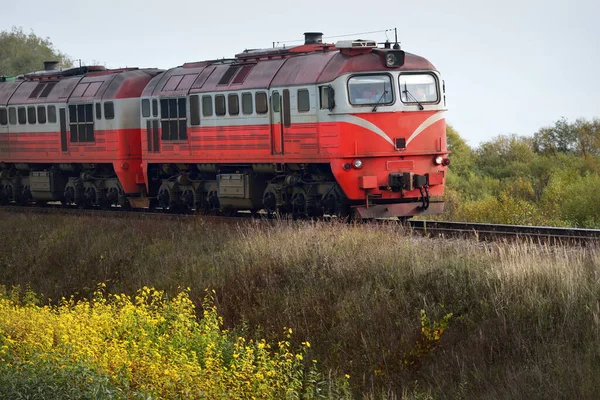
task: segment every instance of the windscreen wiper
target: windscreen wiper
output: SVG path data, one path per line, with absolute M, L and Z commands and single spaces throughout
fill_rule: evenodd
M 405 83 L 405 88 L 403 92 L 407 97 L 407 100 L 409 95 L 418 105 L 420 110 L 424 110 L 424 108 L 422 104 L 408 91 L 406 84 Z
M 387 93 L 389 92 L 386 90 L 384 90 L 382 95 L 378 101 L 374 106 L 372 110 L 372 112 L 375 112 Z

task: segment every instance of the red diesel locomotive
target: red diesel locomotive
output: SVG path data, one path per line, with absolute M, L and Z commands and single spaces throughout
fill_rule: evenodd
M 445 92 L 440 75 L 426 59 L 400 50 L 398 45 L 378 47 L 375 42 L 360 40 L 323 44 L 320 33 L 306 33 L 303 46 L 245 51 L 230 59 L 189 63 L 167 71 L 130 69 L 110 70 L 94 67 L 43 71 L 0 83 L 0 201 L 34 202 L 60 201 L 81 206 L 125 206 L 233 212 L 243 210 L 290 213 L 296 216 L 349 215 L 366 218 L 442 213 L 446 167 L 448 163 L 445 130 Z

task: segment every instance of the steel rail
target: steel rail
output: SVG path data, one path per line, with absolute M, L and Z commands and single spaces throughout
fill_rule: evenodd
M 559 227 L 494 224 L 421 220 L 408 220 L 406 224 L 410 231 L 431 237 L 468 237 L 483 240 L 489 240 L 513 238 L 521 239 L 525 238 L 548 241 L 553 240 L 559 243 L 566 242 L 570 243 L 595 242 L 600 240 L 600 229 L 565 228 Z M 222 224 L 235 223 L 251 220 L 277 222 L 277 218 L 268 218 L 263 214 L 259 214 L 254 219 L 250 213 L 239 213 L 235 216 L 217 216 L 213 215 L 170 213 L 162 210 L 150 211 L 140 211 L 117 208 L 107 209 L 82 209 L 74 207 L 54 206 L 36 207 L 7 205 L 9 206 L 0 206 L 0 211 L 12 213 L 57 214 L 103 217 L 113 217 L 182 220 L 201 219 L 209 222 Z M 396 224 L 401 222 L 397 220 L 377 220 L 378 223 L 388 223 Z M 292 219 L 283 219 L 287 222 Z

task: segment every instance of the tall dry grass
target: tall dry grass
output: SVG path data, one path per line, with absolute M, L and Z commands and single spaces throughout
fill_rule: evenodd
M 141 286 L 152 286 L 175 293 L 178 287 L 191 286 L 193 299 L 199 300 L 207 287 L 217 291 L 217 306 L 227 326 L 257 337 L 278 338 L 282 326 L 294 327 L 298 340 L 310 340 L 312 355 L 334 374 L 348 374 L 356 397 L 419 398 L 597 398 L 600 388 L 600 250 L 595 247 L 580 248 L 547 246 L 530 243 L 479 243 L 474 241 L 427 239 L 407 235 L 395 226 L 346 225 L 337 223 L 283 222 L 273 225 L 253 223 L 230 226 L 209 224 L 197 219 L 186 222 L 0 214 L 0 284 L 27 286 L 53 299 L 76 292 L 85 297 L 99 281 L 106 281 L 111 290 L 131 293 Z

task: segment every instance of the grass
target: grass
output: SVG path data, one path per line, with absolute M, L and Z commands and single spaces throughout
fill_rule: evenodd
M 479 243 L 474 241 L 427 239 L 406 235 L 397 226 L 351 226 L 335 223 L 283 222 L 273 226 L 252 223 L 234 226 L 208 224 L 199 219 L 185 222 L 99 218 L 0 214 L 0 284 L 27 286 L 53 300 L 76 293 L 81 297 L 90 297 L 98 282 L 106 282 L 109 291 L 133 294 L 139 287 L 152 286 L 175 295 L 181 287 L 191 287 L 190 298 L 200 304 L 206 287 L 216 291 L 216 305 L 226 328 L 271 341 L 282 340 L 281 327 L 293 327 L 295 339 L 312 343 L 306 359 L 318 359 L 321 367 L 337 379 L 348 373 L 355 398 L 529 398 L 533 399 L 562 398 L 595 399 L 600 391 L 600 252 L 598 248 L 551 247 L 529 243 Z

